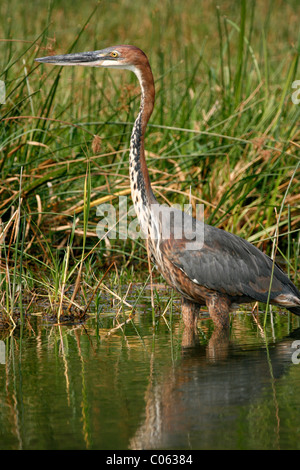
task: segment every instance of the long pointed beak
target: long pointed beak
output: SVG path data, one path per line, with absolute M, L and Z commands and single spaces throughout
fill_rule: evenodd
M 91 52 L 75 53 L 70 54 L 49 56 L 44 57 L 35 59 L 37 61 L 42 63 L 46 63 L 60 65 L 78 65 L 93 66 L 97 66 L 101 65 L 106 55 L 103 51 L 95 51 Z

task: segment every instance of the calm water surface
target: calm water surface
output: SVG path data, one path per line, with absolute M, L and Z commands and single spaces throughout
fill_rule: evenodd
M 112 332 L 113 319 L 92 318 L 83 325 L 53 325 L 38 317 L 32 317 L 23 328 L 15 329 L 11 336 L 2 335 L 0 345 L 0 449 L 260 449 L 300 449 L 300 364 L 293 364 L 300 361 L 294 341 L 300 340 L 299 319 L 292 316 L 278 315 L 268 322 L 265 334 L 260 326 L 262 319 L 255 319 L 249 314 L 235 314 L 229 336 L 214 334 L 210 320 L 199 321 L 199 334 L 192 338 L 185 332 L 179 315 L 157 319 L 156 329 L 152 328 L 151 314 L 145 314 Z

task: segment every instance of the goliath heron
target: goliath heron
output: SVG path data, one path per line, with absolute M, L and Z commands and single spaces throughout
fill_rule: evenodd
M 216 327 L 225 329 L 229 324 L 229 311 L 237 304 L 256 301 L 278 305 L 286 308 L 295 314 L 300 315 L 300 292 L 280 268 L 270 258 L 249 242 L 233 234 L 196 220 L 190 217 L 189 229 L 182 234 L 178 229 L 184 220 L 177 215 L 182 211 L 173 211 L 158 203 L 152 190 L 145 158 L 144 141 L 146 127 L 154 107 L 155 91 L 153 76 L 149 62 L 144 52 L 135 46 L 121 45 L 96 51 L 44 57 L 36 60 L 42 63 L 62 65 L 77 65 L 126 69 L 133 71 L 138 78 L 141 89 L 141 102 L 139 112 L 133 127 L 130 144 L 130 176 L 132 197 L 141 228 L 148 237 L 148 244 L 152 259 L 167 282 L 182 295 L 182 312 L 185 325 L 190 328 L 195 327 L 201 305 L 206 305 Z

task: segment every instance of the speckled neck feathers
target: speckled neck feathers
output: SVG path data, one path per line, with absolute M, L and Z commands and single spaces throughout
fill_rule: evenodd
M 153 110 L 155 93 L 153 77 L 150 66 L 146 58 L 143 68 L 137 67 L 132 68 L 139 80 L 141 88 L 141 103 L 139 113 L 136 119 L 132 132 L 130 144 L 130 171 L 131 193 L 135 208 L 142 230 L 147 234 L 147 220 L 150 216 L 150 205 L 157 202 L 153 194 L 152 190 L 145 158 L 144 139 L 146 127 Z

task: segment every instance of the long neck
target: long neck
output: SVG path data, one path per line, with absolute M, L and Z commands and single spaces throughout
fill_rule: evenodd
M 155 94 L 154 83 L 152 72 L 149 64 L 142 69 L 136 68 L 133 69 L 139 80 L 141 88 L 141 101 L 139 113 L 136 119 L 132 132 L 130 144 L 130 173 L 131 191 L 134 204 L 139 220 L 144 231 L 145 216 L 143 217 L 145 210 L 147 210 L 151 204 L 156 202 L 151 186 L 148 169 L 146 163 L 145 157 L 144 140 L 146 127 L 153 110 Z M 144 219 L 143 224 L 141 219 Z

